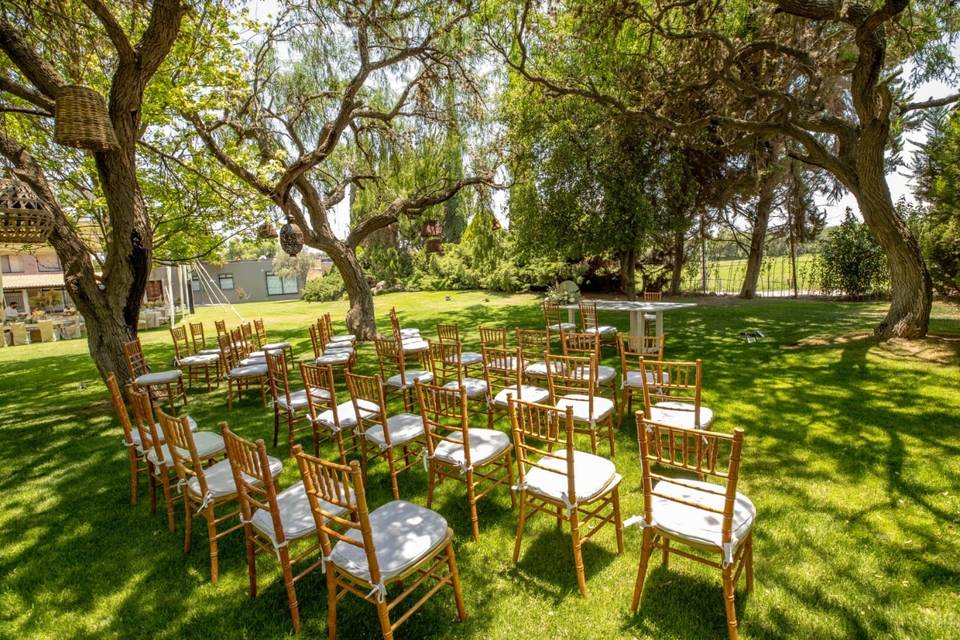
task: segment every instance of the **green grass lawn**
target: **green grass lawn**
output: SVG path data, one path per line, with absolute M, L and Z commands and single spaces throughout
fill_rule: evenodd
M 935 305 L 931 339 L 915 344 L 877 344 L 869 333 L 884 311 L 883 305 L 763 300 L 748 302 L 715 299 L 694 308 L 666 315 L 667 357 L 704 361 L 704 403 L 716 411 L 715 430 L 746 429 L 741 488 L 757 505 L 754 593 L 737 592 L 737 607 L 743 638 L 960 638 L 960 312 L 954 307 Z M 0 350 L 0 638 L 275 638 L 293 635 L 277 562 L 260 557 L 260 596 L 249 600 L 241 534 L 222 541 L 220 584 L 209 584 L 205 527 L 195 527 L 193 552 L 182 553 L 183 514 L 178 504 L 178 531 L 168 532 L 162 511 L 151 516 L 145 498 L 133 509 L 128 502 L 128 469 L 119 426 L 82 340 Z M 568 536 L 541 515 L 529 522 L 520 563 L 510 562 L 516 518 L 504 491 L 480 503 L 481 542 L 472 542 L 464 486 L 447 482 L 433 505 L 454 527 L 469 620 L 458 624 L 452 594 L 443 591 L 398 630 L 401 638 L 725 638 L 720 572 L 674 557 L 666 571 L 654 555 L 640 612 L 628 613 L 639 552 L 640 530 L 628 529 L 626 553 L 618 557 L 612 528 L 600 533 L 584 549 L 589 599 L 579 597 Z M 461 293 L 392 294 L 375 299 L 381 317 L 395 304 L 405 325 L 418 325 L 429 336 L 436 321 L 457 321 L 471 344 L 479 322 L 534 326 L 542 325 L 535 297 Z M 207 393 L 193 391 L 188 410 L 206 430 L 225 418 L 242 436 L 270 439 L 272 415 L 251 392 L 227 415 L 225 389 Z M 276 302 L 235 307 L 248 319 L 263 316 L 271 337 L 294 340 L 298 355 L 309 352 L 307 324 L 325 310 L 342 319 L 346 303 Z M 625 478 L 621 488 L 625 517 L 643 510 L 635 432 L 629 420 L 621 426 L 615 463 Z M 297 585 L 305 638 L 326 637 L 325 577 L 316 571 Z M 375 638 L 379 631 L 373 607 L 349 596 L 338 610 L 340 638 Z M 147 356 L 158 367 L 169 361 L 173 350 L 166 329 L 142 334 Z M 419 466 L 400 477 L 401 497 L 423 504 L 427 483 Z M 371 467 L 369 498 L 374 507 L 390 499 L 385 464 Z M 284 441 L 272 454 L 284 458 L 283 487 L 298 479 Z M 228 309 L 213 307 L 198 313 L 213 333 L 213 319 L 237 320 Z M 737 331 L 758 327 L 769 337 L 752 345 L 738 340 Z M 361 369 L 373 370 L 372 347 L 362 348 Z M 627 317 L 610 315 L 602 319 L 626 327 Z

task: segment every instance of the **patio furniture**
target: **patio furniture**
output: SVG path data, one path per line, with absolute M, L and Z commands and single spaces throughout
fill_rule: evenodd
M 301 377 L 307 392 L 308 410 L 314 433 L 314 454 L 319 456 L 319 447 L 322 436 L 327 436 L 336 442 L 340 461 L 345 464 L 347 453 L 360 452 L 360 445 L 357 431 L 358 425 L 355 406 L 352 399 L 337 403 L 335 382 L 332 367 L 328 365 L 316 365 L 300 362 Z M 374 418 L 379 410 L 376 405 L 363 401 L 359 403 L 361 415 L 365 418 Z M 345 442 L 344 433 L 351 437 L 350 447 Z
M 424 446 L 424 426 L 420 416 L 410 413 L 388 414 L 384 391 L 384 385 L 380 376 L 363 376 L 348 372 L 346 377 L 358 422 L 357 431 L 361 439 L 361 463 L 365 477 L 370 463 L 378 458 L 382 458 L 387 462 L 394 499 L 399 501 L 398 474 L 416 466 Z M 401 459 L 397 459 L 398 451 Z
M 629 312 L 630 324 L 629 332 L 631 336 L 638 337 L 645 334 L 645 314 L 651 313 L 655 315 L 656 336 L 663 336 L 663 313 L 671 310 L 695 307 L 696 303 L 654 302 L 619 300 L 593 300 L 597 310 L 612 312 Z M 569 323 L 573 323 L 575 319 L 575 314 L 580 305 L 561 305 L 562 308 L 567 310 Z
M 668 361 L 640 359 L 640 367 L 644 398 L 644 415 L 646 419 L 679 427 L 702 429 L 710 429 L 713 421 L 713 411 L 701 404 L 702 372 L 702 363 L 699 359 L 693 362 Z
M 615 527 L 618 554 L 624 553 L 623 526 L 619 495 L 619 484 L 622 478 L 611 461 L 599 456 L 576 450 L 573 408 L 569 406 L 562 410 L 550 406 L 511 399 L 509 407 L 513 437 L 519 472 L 519 512 L 512 562 L 518 563 L 528 510 L 531 516 L 539 512 L 557 518 L 558 524 L 566 521 L 570 523 L 574 563 L 580 595 L 587 595 L 581 547 L 587 541 L 609 522 Z
M 143 473 L 149 480 L 149 472 L 143 458 L 143 452 L 140 446 L 141 439 L 138 432 L 136 439 L 134 435 L 134 430 L 115 375 L 111 372 L 107 375 L 106 384 L 111 397 L 111 401 L 120 423 L 123 433 L 123 443 L 127 450 L 130 473 L 130 502 L 132 507 L 138 503 L 139 493 L 140 474 Z
M 617 383 L 617 373 L 614 367 L 598 364 L 601 360 L 601 339 L 598 333 L 561 332 L 561 343 L 564 355 L 583 356 L 595 355 L 597 363 L 596 372 L 596 384 L 599 389 L 606 389 L 609 399 L 613 401 L 615 414 L 619 420 L 620 414 Z
M 474 366 L 482 371 L 482 356 L 480 353 L 462 350 L 462 343 L 460 338 L 458 325 L 454 323 L 438 323 L 436 327 L 438 338 L 440 345 L 455 345 L 458 359 L 453 363 L 463 367 L 465 375 L 469 375 L 469 369 Z
M 281 412 L 284 414 L 288 430 L 288 449 L 292 453 L 297 432 L 307 429 L 313 432 L 313 424 L 310 419 L 308 393 L 307 388 L 291 392 L 288 375 L 288 370 L 283 350 L 266 351 L 267 378 L 272 401 L 274 416 L 274 423 L 273 446 L 277 447 Z M 325 401 L 329 399 L 330 392 L 322 388 L 311 388 L 309 392 L 315 393 L 314 401 Z M 298 421 L 304 422 L 305 426 L 300 428 L 296 426 Z
M 640 524 L 643 528 L 642 546 L 631 609 L 636 612 L 640 604 L 650 555 L 654 549 L 661 549 L 664 567 L 670 555 L 676 554 L 718 569 L 722 575 L 724 602 L 729 640 L 737 640 L 738 634 L 735 605 L 735 588 L 741 574 L 745 570 L 747 593 L 753 589 L 753 555 L 752 532 L 757 510 L 747 496 L 737 491 L 743 436 L 742 429 L 735 429 L 732 435 L 669 426 L 637 417 L 637 421 L 642 467 L 643 514 Z M 704 475 L 720 483 L 678 477 L 676 473 Z M 690 552 L 674 549 L 675 543 L 690 547 Z M 671 471 L 669 475 L 654 472 L 653 466 Z
M 381 377 L 387 389 L 397 391 L 401 394 L 405 410 L 411 411 L 413 403 L 413 390 L 415 381 L 432 382 L 434 377 L 429 356 L 429 343 L 425 341 L 428 350 L 418 351 L 413 354 L 417 359 L 415 365 L 420 368 L 407 368 L 407 353 L 403 352 L 401 344 L 396 338 L 375 338 L 374 340 Z M 396 373 L 387 374 L 395 369 Z
M 182 398 L 185 405 L 188 401 L 182 378 L 182 373 L 179 369 L 175 369 L 152 372 L 144 356 L 140 339 L 138 338 L 124 344 L 122 348 L 131 377 L 137 385 L 145 388 L 153 400 L 159 401 L 163 399 L 168 399 L 172 414 L 176 412 L 176 398 Z
M 232 410 L 233 386 L 237 386 L 238 399 L 242 394 L 243 388 L 257 383 L 260 387 L 262 403 L 266 407 L 266 378 L 268 373 L 266 364 L 255 362 L 241 365 L 243 359 L 239 350 L 228 335 L 219 335 L 218 340 L 225 374 L 224 376 L 228 384 L 228 412 Z
M 572 319 L 565 323 L 560 320 L 560 306 L 552 301 L 544 300 L 541 306 L 544 318 L 546 332 L 551 335 L 558 334 L 562 331 L 572 331 L 577 329 L 577 326 Z
M 328 366 L 346 371 L 352 370 L 356 358 L 354 350 L 346 342 L 342 348 L 335 346 L 340 343 L 330 343 L 326 341 L 325 329 L 321 329 L 311 324 L 309 331 L 312 346 L 315 358 L 315 364 Z
M 600 336 L 601 342 L 616 342 L 617 332 L 616 326 L 608 325 L 604 325 L 599 323 L 596 303 L 592 301 L 579 301 L 579 307 L 581 318 L 581 331 L 585 333 L 594 333 Z
M 506 348 L 508 340 L 508 331 L 506 327 L 500 326 L 491 326 L 479 325 L 478 330 L 482 346 L 494 348 Z
M 295 355 L 292 348 L 292 344 L 286 341 L 274 342 L 269 342 L 264 323 L 262 319 L 255 319 L 253 322 L 258 349 L 265 352 L 276 350 L 283 350 L 288 365 L 292 365 L 295 361 Z
M 243 528 L 244 524 L 238 517 L 241 513 L 238 500 L 238 492 L 229 458 L 205 467 L 203 459 L 199 455 L 190 429 L 184 417 L 171 417 L 160 411 L 158 416 L 179 479 L 178 485 L 182 487 L 186 520 L 185 527 L 184 552 L 189 554 L 192 544 L 192 530 L 194 516 L 202 516 L 207 525 L 211 582 L 217 583 L 219 575 L 218 541 L 233 532 Z M 279 459 L 267 456 L 266 465 L 271 477 L 277 477 L 284 467 Z M 221 422 L 221 433 L 226 423 Z M 229 509 L 225 514 L 223 508 Z
M 207 349 L 205 337 L 204 326 L 202 322 L 190 322 L 189 324 L 193 353 L 200 355 L 204 355 L 212 353 L 219 355 L 221 351 L 216 347 Z
M 521 356 L 524 363 L 523 376 L 525 380 L 536 381 L 546 381 L 546 364 L 542 357 L 544 353 L 550 351 L 551 341 L 551 333 L 544 329 L 525 329 L 517 327 L 515 331 L 516 343 L 521 350 Z
M 294 631 L 300 633 L 300 617 L 295 583 L 316 569 L 323 568 L 323 557 L 315 557 L 321 546 L 316 536 L 316 524 L 303 481 L 298 482 L 279 492 L 263 440 L 252 442 L 237 436 L 224 424 L 222 430 L 240 507 L 240 517 L 243 524 L 249 582 L 249 594 L 252 599 L 257 596 L 257 555 L 262 554 L 276 558 L 280 565 Z M 326 503 L 324 508 L 333 515 L 340 517 L 346 512 L 345 508 Z M 299 573 L 294 574 L 293 566 L 309 562 Z M 302 548 L 295 554 L 291 552 L 293 544 Z
M 430 348 L 429 341 L 423 339 L 417 329 L 404 329 L 400 327 L 399 320 L 393 307 L 390 312 L 390 317 L 394 340 L 402 346 L 402 352 L 405 359 L 422 360 L 425 354 L 427 354 Z
M 513 480 L 510 437 L 496 429 L 469 428 L 467 389 L 462 385 L 456 388 L 427 385 L 417 382 L 416 387 L 419 408 L 426 437 L 426 463 L 428 476 L 427 507 L 431 509 L 435 487 L 447 479 L 463 482 L 466 486 L 472 531 L 474 540 L 479 541 L 477 502 L 500 486 L 506 486 L 509 493 Z M 510 492 L 512 506 L 516 506 L 514 494 Z
M 12 346 L 16 346 L 29 344 L 30 341 L 27 332 L 25 323 L 19 322 L 15 322 L 8 325 L 11 333 Z
M 460 349 L 460 342 L 431 343 L 431 353 L 432 367 L 438 383 L 445 388 L 454 389 L 464 388 L 467 400 L 484 413 L 489 412 L 490 397 L 489 390 L 485 377 L 467 377 L 467 372 L 465 367 L 458 364 L 464 361 L 463 354 Z M 480 358 L 480 363 L 482 366 L 482 354 L 477 354 Z
M 498 413 L 507 414 L 508 398 L 522 399 L 533 402 L 547 402 L 550 398 L 550 390 L 523 383 L 523 353 L 519 347 L 515 349 L 496 348 L 483 346 L 482 351 L 485 368 L 485 377 L 492 400 L 488 416 L 488 425 L 491 429 Z
M 453 531 L 441 515 L 406 501 L 394 500 L 369 513 L 361 470 L 355 460 L 348 466 L 322 460 L 298 450 L 296 456 L 315 520 L 324 556 L 327 584 L 328 638 L 336 638 L 337 603 L 350 592 L 375 606 L 384 639 L 393 639 L 395 630 L 443 587 L 450 586 L 453 591 L 459 619 L 465 621 L 466 613 L 453 544 Z M 431 588 L 392 622 L 391 612 L 423 584 Z M 338 509 L 346 509 L 350 517 L 337 515 Z M 396 582 L 397 586 L 392 598 L 388 589 Z
M 421 339 L 420 330 L 414 327 L 404 328 L 400 326 L 399 319 L 395 307 L 391 307 L 389 314 L 392 330 L 393 328 L 395 334 L 399 333 L 400 337 L 405 340 L 410 340 Z
M 621 407 L 627 413 L 632 413 L 633 394 L 638 393 L 642 396 L 643 390 L 643 374 L 641 362 L 645 359 L 659 361 L 663 359 L 664 343 L 664 336 L 643 336 L 621 335 L 619 339 L 619 348 L 621 367 Z
M 614 402 L 596 393 L 597 379 L 597 357 L 594 353 L 587 356 L 557 356 L 547 353 L 546 357 L 550 395 L 555 407 L 562 410 L 572 407 L 576 432 L 586 434 L 590 437 L 592 454 L 597 454 L 597 431 L 601 425 L 606 425 L 611 458 L 615 455 L 614 421 L 615 411 Z
M 37 334 L 37 339 L 33 342 L 52 342 L 56 339 L 53 320 L 45 319 L 47 320 L 38 320 L 31 330 L 36 330 Z
M 356 342 L 356 336 L 350 333 L 340 334 L 335 333 L 331 316 L 329 313 L 325 313 L 321 318 L 330 341 L 345 343 L 352 345 Z
M 169 329 L 173 341 L 175 352 L 175 363 L 178 368 L 187 372 L 188 385 L 192 385 L 195 379 L 199 379 L 202 375 L 207 391 L 211 391 L 211 371 L 215 383 L 219 387 L 221 365 L 219 353 L 197 354 L 192 354 L 185 326 L 181 325 Z

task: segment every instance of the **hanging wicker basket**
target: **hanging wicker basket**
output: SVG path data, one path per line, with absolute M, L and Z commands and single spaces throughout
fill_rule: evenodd
M 443 254 L 444 250 L 443 245 L 443 239 L 438 237 L 432 237 L 427 239 L 425 243 L 425 250 L 429 253 L 436 253 Z
M 303 233 L 299 226 L 289 221 L 280 229 L 279 236 L 279 241 L 282 248 L 288 255 L 295 256 L 299 254 L 303 247 Z
M 268 222 L 261 225 L 257 230 L 257 237 L 261 239 L 270 239 L 277 238 L 278 234 L 277 230 L 273 224 Z
M 438 220 L 433 219 L 423 220 L 421 227 L 421 237 L 428 238 L 441 237 L 443 232 L 442 223 Z
M 14 177 L 0 179 L 0 243 L 37 244 L 46 242 L 53 228 L 53 217 L 43 201 L 25 184 Z
M 118 141 L 107 111 L 104 98 L 94 90 L 80 85 L 70 85 L 59 88 L 55 104 L 55 140 L 58 144 L 94 151 L 107 151 L 118 147 Z

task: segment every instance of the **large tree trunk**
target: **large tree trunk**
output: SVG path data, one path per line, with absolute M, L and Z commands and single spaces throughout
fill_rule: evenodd
M 685 258 L 685 230 L 679 230 L 674 234 L 673 259 L 670 287 L 670 295 L 675 296 L 681 293 L 682 276 Z
M 373 297 L 372 292 L 354 251 L 343 242 L 336 240 L 321 247 L 326 251 L 343 278 L 350 304 L 350 308 L 346 317 L 346 323 L 350 332 L 354 334 L 359 340 L 371 340 L 377 336 Z
M 887 256 L 890 275 L 892 299 L 886 317 L 875 329 L 875 335 L 881 339 L 899 337 L 911 339 L 923 337 L 927 333 L 933 294 L 932 282 L 923 259 L 918 243 L 903 220 L 896 214 L 885 177 L 883 156 L 887 134 L 876 129 L 883 126 L 880 122 L 865 128 L 857 152 L 857 188 L 852 190 L 864 219 Z
M 773 208 L 774 196 L 779 179 L 779 172 L 769 168 L 767 173 L 761 181 L 756 208 L 747 263 L 747 267 L 739 297 L 745 299 L 751 299 L 755 296 L 761 269 L 767 231 L 771 212 Z
M 629 300 L 636 300 L 636 250 L 631 248 L 624 251 L 620 256 L 621 290 Z

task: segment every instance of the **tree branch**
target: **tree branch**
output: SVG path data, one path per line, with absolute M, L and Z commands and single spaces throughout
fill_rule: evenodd
M 42 95 L 51 100 L 56 98 L 59 88 L 65 81 L 51 64 L 39 56 L 33 48 L 27 42 L 19 31 L 5 19 L 0 16 L 0 47 L 21 72 Z
M 103 26 L 107 34 L 115 48 L 121 61 L 125 63 L 134 63 L 135 53 L 129 41 L 125 32 L 117 20 L 108 7 L 99 0 L 83 0 L 84 4 L 94 13 Z

